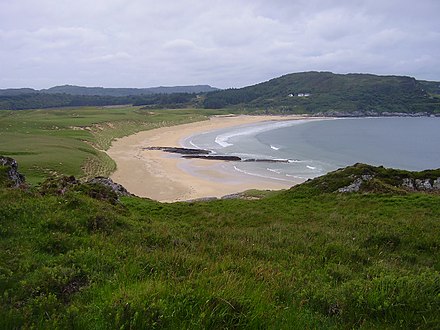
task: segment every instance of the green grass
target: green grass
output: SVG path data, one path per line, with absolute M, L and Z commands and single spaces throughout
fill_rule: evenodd
M 107 201 L 94 199 L 90 196 L 105 196 L 106 192 L 92 185 L 82 185 L 59 196 L 56 180 L 26 189 L 8 189 L 5 168 L 0 168 L 0 329 L 153 329 L 157 328 L 180 329 L 398 329 L 438 329 L 440 324 L 440 194 L 410 193 L 394 187 L 405 177 L 434 179 L 440 175 L 437 171 L 414 173 L 375 168 L 360 164 L 343 171 L 337 171 L 292 189 L 273 193 L 254 191 L 244 193 L 245 200 L 222 200 L 203 202 L 165 204 L 135 197 L 125 197 L 117 204 L 110 194 Z M 146 111 L 135 108 L 108 109 L 81 108 L 11 112 L 0 111 L 0 153 L 18 159 L 20 167 L 33 183 L 43 180 L 51 173 L 86 176 L 112 171 L 114 164 L 100 150 L 107 149 L 112 138 L 160 126 L 205 119 L 213 111 L 177 110 Z M 363 174 L 375 174 L 375 179 L 364 188 L 369 193 L 339 194 L 333 192 Z
M 144 130 L 165 126 L 170 126 L 194 121 L 205 120 L 212 111 L 180 110 L 143 110 L 138 107 L 112 108 L 90 107 L 78 108 L 15 111 L 0 111 L 0 155 L 14 157 L 20 164 L 20 169 L 26 176 L 29 182 L 34 184 L 42 181 L 48 176 L 52 174 L 74 175 L 80 177 L 93 177 L 99 175 L 108 176 L 115 168 L 115 164 L 102 150 L 108 149 L 113 139 L 129 135 Z
M 392 195 L 363 194 L 297 194 L 291 190 L 256 201 L 236 200 L 165 204 L 133 197 L 123 199 L 121 204 L 115 205 L 92 199 L 78 190 L 62 196 L 41 195 L 25 191 L 2 189 L 0 193 L 0 217 L 1 229 L 0 252 L 0 317 L 2 328 L 26 327 L 51 328 L 88 328 L 92 329 L 125 328 L 137 329 L 154 328 L 253 328 L 271 329 L 412 328 L 433 329 L 439 325 L 440 291 L 440 196 L 423 194 Z

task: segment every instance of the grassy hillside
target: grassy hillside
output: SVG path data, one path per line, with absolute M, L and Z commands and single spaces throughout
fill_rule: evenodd
M 440 198 L 439 194 L 413 193 L 402 190 L 353 193 L 334 192 L 365 172 L 378 174 L 377 185 L 390 184 L 387 178 L 396 178 L 397 173 L 378 168 L 358 165 L 260 200 L 222 200 L 206 202 L 163 204 L 145 199 L 125 197 L 117 204 L 94 198 L 93 188 L 78 186 L 60 195 L 43 188 L 33 190 L 0 188 L 0 328 L 149 329 L 224 329 L 229 328 L 296 329 L 386 329 L 436 329 L 440 323 Z M 438 173 L 411 174 L 414 178 Z
M 53 174 L 74 175 L 80 177 L 91 177 L 99 175 L 109 175 L 115 168 L 115 164 L 102 150 L 106 150 L 110 145 L 112 139 L 128 135 L 143 130 L 207 119 L 206 114 L 213 113 L 206 111 L 197 112 L 193 110 L 164 110 L 158 111 L 141 109 L 137 107 L 117 107 L 113 108 L 91 107 L 71 108 L 44 110 L 14 111 L 0 111 L 0 155 L 13 157 L 20 163 L 22 171 L 30 182 L 35 183 L 40 182 L 49 175 Z
M 208 93 L 204 105 L 208 108 L 236 107 L 273 112 L 304 113 L 337 113 L 341 114 L 356 113 L 360 115 L 366 114 L 390 112 L 413 113 L 417 112 L 440 113 L 440 98 L 433 93 L 435 85 L 440 83 L 420 82 L 413 78 L 401 76 L 380 76 L 365 74 L 335 74 L 328 72 L 305 72 L 290 74 L 255 85 L 237 89 L 232 89 Z

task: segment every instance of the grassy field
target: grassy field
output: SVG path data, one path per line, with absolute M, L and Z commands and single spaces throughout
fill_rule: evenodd
M 438 329 L 440 322 L 440 221 L 440 196 L 421 193 L 403 194 L 346 194 L 322 193 L 306 186 L 275 194 L 260 200 L 223 200 L 207 202 L 163 204 L 145 199 L 125 196 L 119 204 L 93 199 L 81 190 L 74 190 L 62 195 L 42 194 L 35 191 L 0 189 L 0 327 L 4 329 L 22 328 L 121 329 L 235 329 L 353 329 Z
M 165 204 L 135 197 L 123 197 L 120 202 L 96 198 L 104 195 L 96 187 L 84 184 L 61 193 L 47 183 L 17 190 L 0 186 L 0 329 L 7 329 L 280 329 L 440 329 L 440 194 L 409 193 L 396 186 L 408 172 L 376 169 L 376 176 L 361 193 L 342 194 L 333 192 L 349 183 L 368 167 L 359 166 L 330 174 L 283 192 L 268 193 L 249 191 L 246 196 L 262 198 L 258 200 L 222 200 L 203 202 Z M 131 108 L 90 108 L 23 111 L 0 111 L 0 153 L 15 158 L 33 184 L 41 181 L 50 173 L 85 176 L 108 173 L 114 165 L 101 150 L 108 148 L 112 139 L 146 129 L 204 119 L 212 111 L 178 110 L 147 111 Z M 439 171 L 410 174 L 414 179 L 439 177 Z M 6 169 L 0 166 L 0 185 L 5 183 Z
M 132 134 L 139 131 L 207 119 L 206 114 L 212 114 L 212 111 L 178 110 L 143 110 L 138 107 L 111 107 L 107 108 L 97 107 L 85 107 L 83 108 L 35 110 L 17 111 L 0 111 L 0 155 L 14 157 L 20 164 L 21 171 L 26 175 L 29 182 L 34 183 L 40 182 L 49 175 L 54 174 L 74 175 L 80 177 L 93 177 L 99 175 L 109 175 L 115 168 L 115 164 L 102 150 L 106 150 L 110 146 L 112 139 Z

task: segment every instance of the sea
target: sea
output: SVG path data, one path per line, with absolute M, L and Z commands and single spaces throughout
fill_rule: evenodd
M 286 162 L 231 162 L 226 165 L 232 170 L 250 176 L 295 183 L 326 174 L 328 172 L 360 162 L 383 167 L 418 171 L 428 169 L 440 168 L 440 117 L 382 117 L 380 118 L 335 118 L 294 120 L 286 121 L 269 121 L 256 124 L 244 125 L 202 133 L 188 137 L 180 142 L 184 147 L 206 149 L 218 155 L 232 155 L 247 159 L 272 159 L 281 160 Z

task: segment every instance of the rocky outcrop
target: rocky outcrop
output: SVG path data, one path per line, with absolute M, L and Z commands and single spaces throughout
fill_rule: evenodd
M 360 178 L 358 178 L 354 180 L 354 182 L 349 185 L 338 189 L 338 192 L 342 193 L 346 193 L 357 192 L 360 190 L 361 186 L 364 181 Z
M 363 183 L 371 180 L 375 177 L 372 175 L 361 175 L 361 176 L 357 178 L 349 185 L 338 189 L 338 192 L 344 193 L 357 192 L 360 190 Z
M 440 177 L 438 178 L 433 180 L 428 178 L 416 179 L 408 178 L 404 178 L 402 182 L 402 187 L 403 187 L 410 190 L 421 191 L 440 191 Z
M 420 179 L 406 178 L 402 178 L 400 188 L 404 188 L 405 190 L 416 191 L 422 191 L 431 192 L 440 191 L 440 177 L 434 180 L 427 178 Z M 361 190 L 363 183 L 370 181 L 374 176 L 365 176 L 365 175 L 355 179 L 351 184 L 338 189 L 337 191 L 343 193 L 357 192 Z M 396 186 L 397 189 L 400 186 Z
M 120 184 L 113 182 L 112 179 L 105 177 L 96 177 L 87 181 L 87 183 L 92 184 L 98 184 L 108 188 L 119 196 L 132 196 L 132 194 L 127 191 L 127 189 Z
M 410 178 L 404 178 L 402 181 L 402 187 L 408 189 L 413 190 L 415 188 L 414 185 L 414 180 Z
M 6 169 L 5 175 L 6 174 L 5 180 L 7 185 L 10 186 L 14 187 L 18 187 L 25 183 L 25 176 L 18 172 L 18 165 L 16 161 L 12 158 L 8 157 L 0 156 L 0 166 L 4 166 Z
M 405 171 L 405 173 L 398 173 L 398 170 L 389 169 L 387 174 L 385 169 L 380 167 L 376 168 L 369 166 L 369 170 L 378 172 L 373 174 L 355 175 L 352 174 L 348 176 L 353 181 L 349 184 L 337 189 L 336 192 L 345 193 L 357 192 L 361 191 L 365 192 L 370 190 L 385 191 L 402 191 L 440 192 L 440 177 L 434 178 L 433 179 L 434 171 L 414 172 Z M 346 169 L 352 169 L 355 167 L 350 167 Z M 374 183 L 369 181 L 375 179 Z M 364 185 L 368 182 L 369 186 Z M 366 165 L 359 165 L 365 167 Z
M 357 163 L 356 164 L 330 172 L 325 175 L 311 179 L 301 184 L 291 188 L 290 190 L 312 189 L 319 192 L 326 193 L 377 193 L 404 194 L 413 192 L 440 193 L 440 168 L 421 171 L 418 172 L 398 169 L 386 168 L 382 166 L 372 166 L 367 164 Z
M 48 177 L 38 188 L 39 193 L 43 195 L 63 195 L 70 191 L 82 191 L 95 198 L 100 199 L 107 199 L 114 203 L 118 201 L 119 197 L 124 196 L 133 196 L 122 185 L 114 182 L 109 178 L 103 177 L 96 177 L 84 182 L 77 179 L 73 176 L 62 176 L 58 177 Z M 18 166 L 17 161 L 9 157 L 0 156 L 0 184 L 4 185 L 7 187 L 17 187 L 22 186 L 25 182 L 25 178 L 22 174 L 18 172 Z
M 43 195 L 64 195 L 69 192 L 82 192 L 95 199 L 108 201 L 113 204 L 117 204 L 119 201 L 119 197 L 124 196 L 133 196 L 121 185 L 114 182 L 109 178 L 103 177 L 99 177 L 93 178 L 85 182 L 78 180 L 73 176 L 63 176 L 59 177 L 52 177 L 47 179 L 39 186 L 38 190 Z

